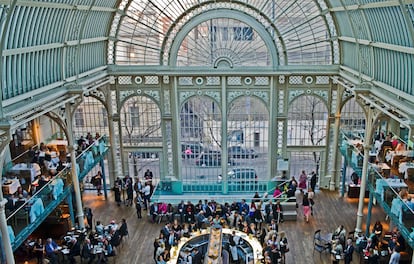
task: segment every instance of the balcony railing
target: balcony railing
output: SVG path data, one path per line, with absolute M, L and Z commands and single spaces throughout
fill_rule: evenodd
M 15 251 L 27 238 L 56 208 L 71 192 L 72 188 L 71 164 L 67 163 L 65 168 L 47 182 L 43 187 L 38 179 L 31 183 L 32 188 L 37 188 L 33 195 L 19 201 L 19 197 L 7 196 L 8 201 L 6 208 L 6 215 L 7 223 L 11 226 L 15 236 L 12 247 Z M 81 181 L 90 170 L 103 160 L 109 149 L 105 142 L 105 137 L 102 137 L 98 140 L 99 144 L 93 144 L 76 157 L 76 165 L 79 182 Z
M 413 212 L 414 204 L 411 208 L 409 198 L 409 189 L 406 183 L 402 179 L 395 177 L 385 178 L 371 165 L 368 174 L 368 189 L 372 192 L 374 197 L 381 205 L 386 213 L 391 219 L 393 223 L 397 226 L 406 240 L 413 249 L 414 247 L 414 240 L 413 242 L 414 234 L 413 230 L 414 224 L 414 210 Z

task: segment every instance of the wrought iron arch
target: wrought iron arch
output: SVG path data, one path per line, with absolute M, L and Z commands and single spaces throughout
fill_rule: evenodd
M 143 93 L 139 94 L 134 92 L 126 96 L 119 102 L 117 111 L 118 111 L 119 114 L 126 101 L 133 97 L 145 97 L 149 98 L 152 102 L 156 104 L 159 110 L 161 111 L 162 107 L 161 108 L 161 103 L 158 101 L 153 97 L 147 94 Z
M 275 68 L 279 63 L 277 48 L 273 39 L 270 34 L 263 26 L 263 25 L 254 18 L 248 15 L 237 10 L 231 10 L 221 9 L 219 10 L 212 10 L 199 14 L 183 25 L 183 26 L 172 41 L 171 46 L 167 52 L 169 56 L 168 59 L 168 64 L 172 66 L 177 66 L 177 59 L 180 47 L 185 38 L 192 29 L 196 26 L 203 22 L 207 21 L 211 19 L 220 18 L 229 18 L 237 20 L 244 22 L 249 25 L 255 30 L 256 30 L 266 45 L 268 51 L 271 57 L 271 67 Z M 163 53 L 166 52 L 166 38 L 163 43 L 162 50 L 164 52 L 161 54 L 160 63 L 162 64 Z

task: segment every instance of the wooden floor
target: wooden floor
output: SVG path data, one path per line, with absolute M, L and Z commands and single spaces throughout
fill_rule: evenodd
M 325 253 L 321 255 L 317 252 L 313 253 L 313 234 L 315 230 L 321 229 L 323 233 L 331 232 L 340 224 L 344 225 L 347 231 L 355 230 L 358 199 L 341 198 L 339 192 L 321 191 L 316 194 L 315 199 L 314 216 L 310 218 L 310 223 L 306 223 L 303 219 L 303 215 L 299 206 L 298 221 L 289 221 L 280 224 L 279 231 L 286 231 L 291 250 L 287 254 L 286 263 L 292 264 L 299 263 L 332 263 L 329 254 Z M 145 214 L 142 219 L 137 219 L 134 207 L 127 207 L 123 205 L 118 207 L 113 200 L 111 195 L 106 201 L 103 196 L 96 196 L 96 192 L 85 192 L 83 197 L 85 206 L 89 206 L 93 209 L 94 221 L 99 220 L 104 223 L 108 223 L 114 219 L 118 221 L 123 218 L 127 220 L 129 232 L 129 236 L 121 247 L 118 255 L 114 260 L 118 263 L 135 263 L 139 264 L 143 263 L 148 264 L 155 263 L 152 259 L 154 249 L 153 244 L 155 238 L 164 224 L 153 224 L 149 222 Z M 385 215 L 382 209 L 378 206 L 373 206 L 372 224 L 377 220 L 382 222 L 386 231 L 389 227 L 389 223 L 385 221 Z M 364 215 L 367 211 L 367 205 L 368 199 L 365 199 L 365 204 Z M 359 263 L 356 254 L 354 263 Z M 365 217 L 363 223 L 364 223 L 363 230 L 365 230 Z

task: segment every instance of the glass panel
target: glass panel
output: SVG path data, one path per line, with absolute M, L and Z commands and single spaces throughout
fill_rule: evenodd
M 108 115 L 106 109 L 102 103 L 97 99 L 91 96 L 83 97 L 83 102 L 76 108 L 74 116 L 73 124 L 73 128 L 74 138 L 77 139 L 82 136 L 86 136 L 88 132 L 93 133 L 91 134 L 99 133 L 100 135 L 109 134 L 108 119 Z
M 122 136 L 123 144 L 128 145 L 138 145 L 149 144 L 162 141 L 161 130 L 161 115 L 160 110 L 157 104 L 149 98 L 144 96 L 135 96 L 128 99 L 121 108 L 120 117 L 120 121 L 122 129 Z
M 206 97 L 197 96 L 190 99 L 183 103 L 180 113 L 181 150 L 182 166 L 182 177 L 184 185 L 198 184 L 202 183 L 211 188 L 207 191 L 215 192 L 221 190 L 221 186 L 218 181 L 218 177 L 221 173 L 222 160 L 221 149 L 221 112 L 215 101 Z M 190 188 L 196 191 L 196 188 Z
M 298 152 L 290 152 L 290 172 L 291 176 L 295 176 L 296 179 L 299 183 L 300 176 L 303 170 L 307 176 L 306 188 L 310 187 L 309 182 L 312 172 L 314 172 L 318 175 L 320 175 L 320 170 L 321 158 L 322 152 L 317 151 L 313 152 L 309 151 L 305 152 L 303 151 Z M 319 183 L 319 177 L 318 180 Z
M 228 126 L 228 162 L 230 166 L 228 174 L 229 188 L 230 191 L 254 191 L 257 187 L 257 181 L 266 180 L 269 174 L 268 167 L 268 146 L 269 116 L 268 111 L 264 103 L 256 97 L 245 96 L 237 99 L 229 105 L 227 126 Z
M 297 98 L 290 104 L 288 112 L 288 143 L 287 141 L 288 146 L 321 146 L 326 145 L 326 133 L 328 117 L 328 112 L 325 104 L 318 97 L 305 95 L 307 96 L 301 96 Z

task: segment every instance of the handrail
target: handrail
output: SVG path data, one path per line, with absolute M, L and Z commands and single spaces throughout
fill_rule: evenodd
M 29 224 L 22 229 L 18 231 L 15 237 L 15 240 L 12 244 L 13 250 L 16 250 L 39 225 L 47 218 L 68 195 L 70 195 L 73 184 L 72 183 L 72 178 L 67 176 L 70 175 L 70 167 L 68 166 L 61 171 L 56 175 L 50 179 L 50 181 L 41 188 L 35 192 L 33 196 L 15 210 L 12 213 L 7 219 L 8 221 L 13 217 L 15 217 L 17 212 L 21 210 L 25 210 L 25 207 L 29 204 L 33 204 L 36 198 L 42 199 L 43 203 L 43 211 L 40 215 L 36 215 L 36 220 L 32 222 L 31 216 L 32 215 L 28 216 Z M 60 178 L 65 180 L 65 176 L 67 180 L 64 184 L 61 192 L 57 193 L 57 196 L 50 199 L 44 199 L 45 195 L 50 196 L 48 195 L 55 194 L 52 188 L 49 188 L 53 181 Z M 108 148 L 106 145 L 104 152 L 100 152 L 100 156 L 94 156 L 94 162 L 90 164 L 82 173 L 78 175 L 78 180 L 81 181 L 81 175 L 90 172 L 93 167 L 106 155 Z M 85 151 L 78 155 L 77 162 L 81 158 Z M 25 212 L 29 215 L 29 210 Z M 16 232 L 16 228 L 14 231 Z
M 38 190 L 36 190 L 36 193 L 22 204 L 21 206 L 13 211 L 7 219 L 8 220 L 12 218 L 17 212 L 33 202 L 35 198 L 38 199 L 37 195 L 47 188 L 51 187 L 50 186 L 56 179 L 63 178 L 65 178 L 61 176 L 67 175 L 70 171 L 70 167 L 65 167 L 58 173 L 54 176 L 43 186 Z M 76 164 L 78 160 L 80 158 L 81 158 L 84 153 L 88 152 L 93 145 L 91 143 L 91 145 L 76 157 Z M 96 140 L 100 141 L 105 136 L 101 136 L 101 137 Z

